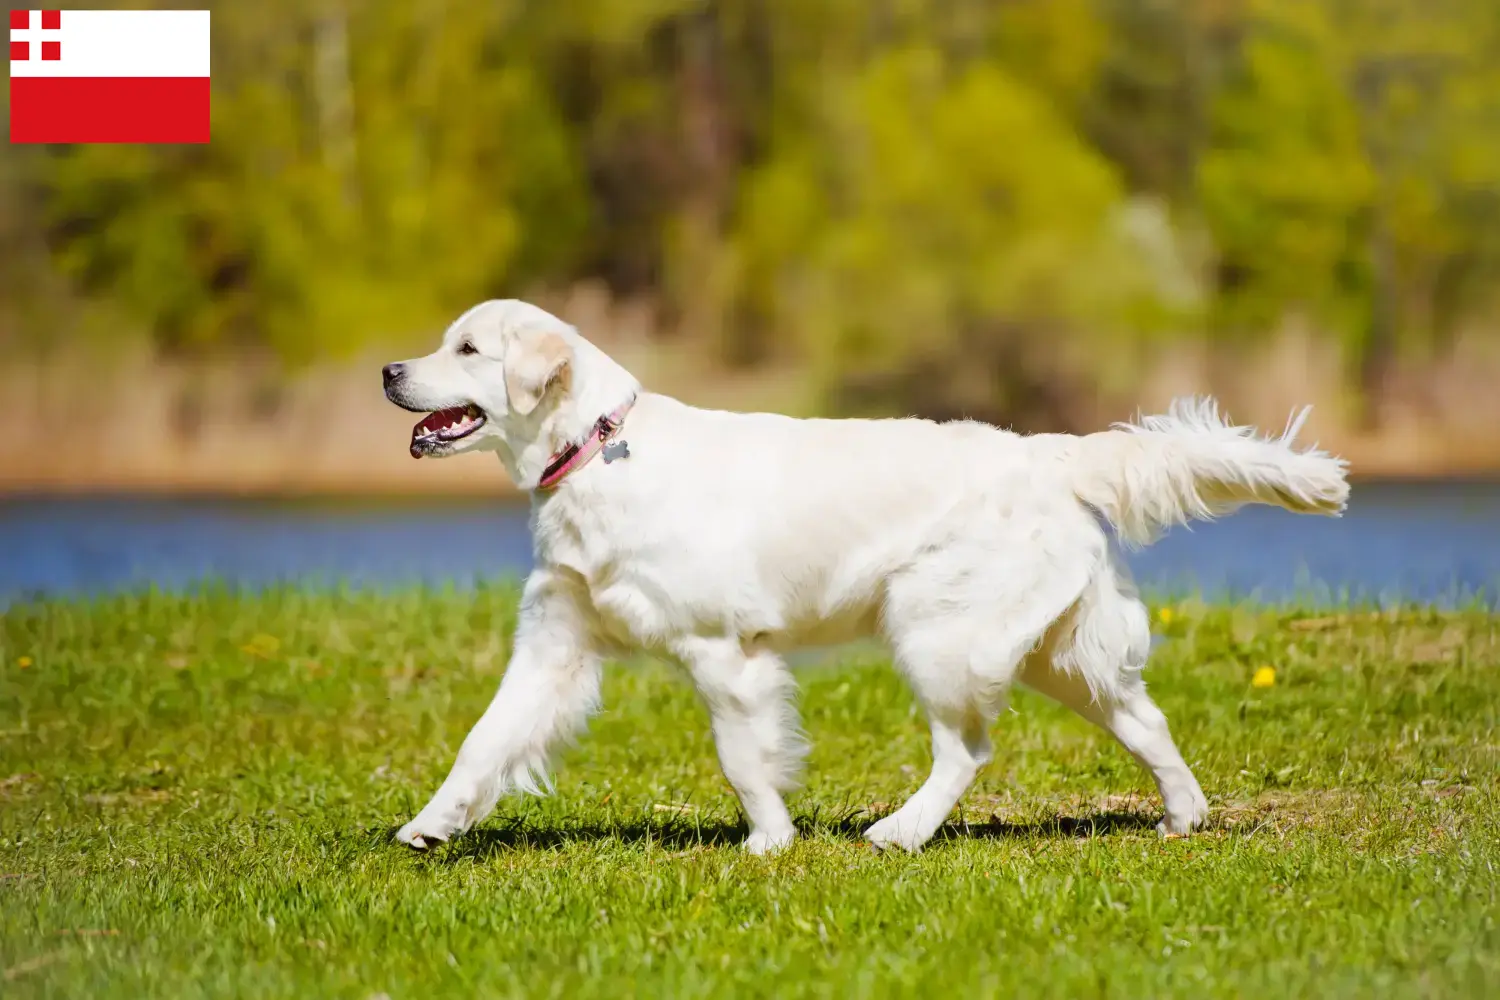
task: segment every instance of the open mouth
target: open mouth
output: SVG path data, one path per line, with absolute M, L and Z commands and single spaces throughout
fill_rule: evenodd
M 478 430 L 486 421 L 484 414 L 477 406 L 470 404 L 466 406 L 452 407 L 434 412 L 425 417 L 413 427 L 410 445 L 410 453 L 413 458 L 419 458 L 439 445 L 450 444 L 466 437 Z

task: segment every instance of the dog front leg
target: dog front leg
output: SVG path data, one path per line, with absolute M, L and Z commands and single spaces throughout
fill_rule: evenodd
M 795 829 L 781 793 L 793 787 L 807 747 L 798 727 L 793 698 L 796 684 L 782 660 L 767 650 L 746 655 L 736 640 L 696 638 L 679 644 L 676 651 L 690 670 L 695 684 L 710 713 L 715 741 L 723 772 L 739 798 L 751 830 L 744 846 L 752 854 L 765 854 L 789 845 L 795 837 Z
M 420 849 L 463 832 L 487 816 L 501 796 L 512 789 L 535 793 L 551 786 L 547 768 L 552 753 L 580 732 L 598 705 L 602 663 L 590 646 L 570 598 L 546 576 L 539 573 L 527 581 L 513 653 L 496 696 L 464 741 L 450 774 L 428 804 L 396 834 L 399 841 Z

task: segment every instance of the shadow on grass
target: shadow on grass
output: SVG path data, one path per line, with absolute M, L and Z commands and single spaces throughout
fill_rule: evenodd
M 1154 831 L 1158 821 L 1154 816 L 1136 812 L 1109 811 L 1074 817 L 1060 816 L 1029 823 L 1015 823 L 993 818 L 983 823 L 946 824 L 939 832 L 938 837 L 956 839 L 970 838 L 1005 839 L 1075 839 L 1150 831 Z
M 739 846 L 749 833 L 745 823 L 687 818 L 627 820 L 607 823 L 583 823 L 546 827 L 522 817 L 500 825 L 488 825 L 468 832 L 452 842 L 428 851 L 426 856 L 438 864 L 481 861 L 509 852 L 554 850 L 614 842 L 622 846 L 650 846 L 675 852 Z M 991 839 L 1075 839 L 1153 831 L 1157 820 L 1143 813 L 1112 811 L 1074 817 L 1059 816 L 1025 824 L 994 819 L 983 822 L 952 822 L 939 829 L 932 845 L 948 841 Z M 863 842 L 863 831 L 880 816 L 861 811 L 835 819 L 798 821 L 798 837 Z M 384 840 L 393 840 L 396 826 L 385 831 Z
M 487 826 L 472 830 L 434 853 L 434 859 L 447 863 L 469 860 L 482 860 L 505 852 L 549 850 L 578 846 L 595 847 L 607 842 L 615 842 L 623 846 L 650 846 L 671 851 L 678 851 L 739 845 L 748 834 L 748 828 L 742 823 L 642 820 L 623 820 L 619 822 L 567 824 L 554 827 L 544 827 L 522 820 L 500 826 Z

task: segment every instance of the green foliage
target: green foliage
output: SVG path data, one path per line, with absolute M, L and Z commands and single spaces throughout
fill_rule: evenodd
M 1258 336 L 1296 311 L 1365 355 L 1440 348 L 1460 326 L 1491 328 L 1500 263 L 1500 8 L 1489 0 L 1262 0 L 1141 3 L 1130 0 L 912 0 L 897 4 L 779 0 L 592 0 L 567 4 L 269 0 L 215 11 L 214 140 L 207 148 L 24 149 L 0 178 L 0 250 L 43 254 L 80 292 L 128 309 L 167 347 L 265 343 L 289 358 L 311 358 L 442 321 L 475 299 L 600 278 L 619 293 L 652 295 L 700 344 L 730 362 L 776 358 L 812 363 L 825 382 L 858 370 L 902 370 L 957 343 L 1068 345 L 1104 380 L 1141 336 Z M 1165 256 L 1140 242 L 1142 205 L 1159 221 Z
M 1414 997 L 1489 995 L 1500 969 L 1495 871 L 1500 859 L 1497 619 L 1483 612 L 1321 613 L 1252 607 L 1177 606 L 1156 616 L 1164 636 L 1147 676 L 1214 808 L 1208 828 L 1190 839 L 1161 840 L 1153 829 L 1161 805 L 1145 771 L 1098 730 L 1025 690 L 995 727 L 996 755 L 940 835 L 919 855 L 873 853 L 858 833 L 917 789 L 930 763 L 926 726 L 890 663 L 858 653 L 799 671 L 802 713 L 812 746 L 805 789 L 789 801 L 803 838 L 774 859 L 745 855 L 743 822 L 719 771 L 705 712 L 681 676 L 652 663 L 609 666 L 602 711 L 559 769 L 555 796 L 508 800 L 465 838 L 421 856 L 390 839 L 436 787 L 503 674 L 516 590 L 487 586 L 470 593 L 327 594 L 286 588 L 255 596 L 148 594 L 7 609 L 0 617 L 0 970 L 5 997 L 306 996 L 731 997 L 735 996 Z M 1272 687 L 1251 683 L 1264 665 L 1276 668 Z
M 913 355 L 930 351 L 968 328 L 994 323 L 1064 324 L 1080 330 L 1118 327 L 1133 289 L 1109 287 L 1128 258 L 1109 243 L 1111 215 L 1124 194 L 1111 166 L 1082 144 L 1039 95 L 993 64 L 979 63 L 955 73 L 931 47 L 915 46 L 878 56 L 843 86 L 829 89 L 820 127 L 809 130 L 749 177 L 739 236 L 748 294 L 760 296 L 759 308 L 830 372 L 855 366 L 894 367 Z
M 1211 110 L 1210 145 L 1199 162 L 1199 188 L 1202 210 L 1217 240 L 1222 296 L 1219 304 L 1234 329 L 1264 330 L 1289 308 L 1302 308 L 1341 327 L 1358 321 L 1357 310 L 1369 301 L 1364 229 L 1375 192 L 1375 178 L 1361 141 L 1358 113 L 1332 58 L 1336 32 L 1318 5 L 1292 0 L 1254 3 L 1258 18 L 1240 53 L 1240 64 Z
M 1221 315 L 1230 330 L 1263 329 L 1289 309 L 1309 312 L 1352 343 L 1358 356 L 1394 351 L 1400 340 L 1417 347 L 1447 339 L 1457 324 L 1489 315 L 1496 303 L 1488 288 L 1497 274 L 1494 235 L 1500 204 L 1500 15 L 1485 0 L 1449 0 L 1436 4 L 1393 2 L 1374 5 L 1346 0 L 1255 0 L 1248 6 L 1236 62 L 1211 109 L 1211 141 L 1198 166 L 1200 204 L 1214 234 L 1219 255 Z
M 510 57 L 501 5 L 455 5 L 449 9 L 385 1 L 321 19 L 301 5 L 238 6 L 215 16 L 214 141 L 205 148 L 95 146 L 68 149 L 37 164 L 64 267 L 87 287 L 107 289 L 137 311 L 167 344 L 195 345 L 230 337 L 265 342 L 293 359 L 322 354 L 419 325 L 515 275 L 568 267 L 587 228 L 587 207 L 575 145 L 531 63 Z

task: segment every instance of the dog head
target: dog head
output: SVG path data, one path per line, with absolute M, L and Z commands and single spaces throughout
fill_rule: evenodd
M 427 413 L 413 428 L 409 450 L 413 457 L 442 457 L 480 449 L 511 451 L 513 442 L 535 438 L 540 423 L 567 395 L 571 385 L 576 333 L 558 318 L 537 307 L 515 300 L 486 302 L 468 311 L 449 327 L 438 350 L 427 356 L 386 365 L 383 371 L 385 394 L 390 401 L 409 411 Z

